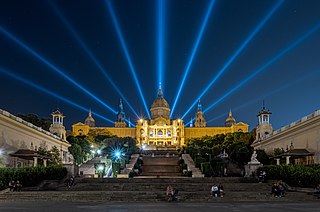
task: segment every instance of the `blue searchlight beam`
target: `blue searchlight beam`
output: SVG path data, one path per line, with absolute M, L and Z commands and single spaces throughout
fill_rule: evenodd
M 70 77 L 61 70 L 44 58 L 25 44 L 20 40 L 2 27 L 0 25 L 0 32 L 1 32 L 20 46 L 32 55 L 48 66 L 53 70 L 62 76 L 77 87 L 81 89 L 84 92 L 100 103 L 108 109 L 115 114 L 117 114 L 117 112 L 108 105 L 101 100 L 96 96 L 88 90 L 86 89 Z
M 127 48 L 118 22 L 110 0 L 105 0 L 106 5 L 111 16 L 113 24 L 115 28 L 119 39 L 126 58 L 130 68 L 130 70 L 132 74 L 137 87 L 142 101 L 145 109 L 150 120 L 150 115 L 145 99 L 137 77 L 136 72 L 133 65 L 132 61 Z
M 136 116 L 139 120 L 139 117 L 135 110 L 133 108 L 124 95 L 120 90 L 118 87 L 107 73 L 106 71 L 101 64 L 87 46 L 83 40 L 68 21 L 65 17 L 60 11 L 54 3 L 53 1 L 50 1 L 48 2 L 53 9 L 54 11 L 65 25 L 70 32 L 80 45 L 85 51 L 90 58 L 98 68 L 98 69 L 104 76 L 108 81 L 121 97 L 129 107 L 131 110 Z
M 310 73 L 301 77 L 303 78 L 300 78 L 294 81 L 291 81 L 291 82 L 284 85 L 263 95 L 237 107 L 231 110 L 233 111 L 233 112 L 241 109 L 258 101 L 262 100 L 279 92 L 300 83 L 305 80 L 309 78 L 314 76 L 315 74 L 319 74 L 320 72 L 320 70 L 315 70 L 317 71 L 307 72 L 305 73 Z M 226 117 L 226 113 L 224 113 L 209 120 L 209 121 L 206 122 L 209 123 L 221 118 Z
M 164 69 L 163 67 L 164 63 L 164 27 L 165 21 L 164 16 L 165 0 L 158 0 L 157 9 L 158 7 L 158 13 L 157 26 L 158 26 L 157 30 L 158 34 L 157 32 L 158 37 L 157 38 L 158 56 L 158 85 L 161 85 L 162 81 L 163 83 Z
M 23 78 L 12 72 L 0 67 L 0 73 L 2 73 L 14 79 L 30 86 L 36 89 L 52 96 L 65 102 L 82 110 L 87 111 L 88 111 L 87 108 L 84 107 L 74 102 L 59 95 L 47 89 L 32 82 Z M 91 113 L 94 114 L 94 115 L 113 124 L 115 122 L 101 115 L 94 112 Z
M 252 79 L 257 75 L 275 62 L 279 60 L 280 59 L 291 50 L 300 44 L 306 39 L 310 36 L 316 31 L 320 28 L 320 24 L 318 24 L 310 30 L 293 43 L 290 45 L 285 49 L 279 53 L 274 57 L 266 63 L 259 68 L 249 76 L 242 81 L 236 86 L 230 90 L 216 101 L 203 111 L 206 112 L 212 108 L 220 102 L 225 98 L 244 85 Z
M 178 90 L 178 92 L 174 101 L 171 111 L 170 115 L 171 117 L 173 113 L 179 98 L 186 79 L 190 69 L 192 63 L 196 52 L 198 48 L 200 42 L 204 31 L 205 29 L 209 18 L 213 7 L 215 2 L 215 0 L 211 0 L 207 11 L 204 19 L 194 46 L 184 73 L 184 75 Z
M 218 72 L 218 73 L 214 78 L 209 84 L 201 93 L 196 99 L 193 103 L 188 109 L 184 116 L 182 116 L 182 118 L 189 113 L 192 108 L 197 104 L 198 100 L 202 98 L 214 84 L 221 76 L 232 63 L 243 50 L 253 38 L 261 29 L 274 13 L 280 6 L 284 1 L 285 0 L 280 0 L 282 1 L 278 1 L 265 17 L 263 19 L 253 31 L 242 44 L 237 50 L 229 59 L 224 65 Z

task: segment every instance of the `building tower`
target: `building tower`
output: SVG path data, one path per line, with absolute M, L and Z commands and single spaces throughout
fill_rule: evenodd
M 236 124 L 236 121 L 234 117 L 233 116 L 231 109 L 230 108 L 229 114 L 225 122 L 225 127 L 231 127 L 231 126 Z
M 194 122 L 194 127 L 206 127 L 206 121 L 204 115 L 202 111 L 202 106 L 200 101 L 199 99 L 198 106 L 196 115 L 195 124 Z
M 117 118 L 115 122 L 115 127 L 123 128 L 127 126 L 126 122 L 126 118 L 125 113 L 123 107 L 122 99 L 120 99 L 119 108 L 118 115 L 117 113 Z
M 85 124 L 89 126 L 90 127 L 95 127 L 95 120 L 93 119 L 91 110 L 90 108 L 88 116 L 85 120 Z
M 51 113 L 52 117 L 53 118 L 52 123 L 49 129 L 50 132 L 56 135 L 62 139 L 62 140 L 66 141 L 66 131 L 64 126 L 63 125 L 63 120 L 65 116 L 57 109 L 55 112 Z
M 259 112 L 257 116 L 258 118 L 258 125 L 256 129 L 256 140 L 262 140 L 268 136 L 272 134 L 273 130 L 272 126 L 270 123 L 270 116 L 271 112 L 265 108 L 264 102 L 263 104 L 263 108 Z

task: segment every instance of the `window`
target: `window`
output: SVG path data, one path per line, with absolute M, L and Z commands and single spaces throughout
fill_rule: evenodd
M 154 133 L 152 129 L 150 132 L 150 137 L 153 137 L 154 135 Z
M 163 136 L 163 132 L 164 131 L 160 130 L 158 132 L 158 137 L 162 137 Z
M 171 130 L 168 130 L 167 132 L 167 136 L 170 137 L 171 137 Z

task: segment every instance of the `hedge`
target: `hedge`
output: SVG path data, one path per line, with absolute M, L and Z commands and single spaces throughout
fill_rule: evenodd
M 313 188 L 320 183 L 320 165 L 295 165 L 291 164 L 289 165 L 270 165 L 261 167 L 258 171 L 264 170 L 267 174 L 267 179 L 274 180 L 281 180 L 287 183 L 288 185 L 296 187 L 313 187 Z
M 36 167 L 14 168 L 0 168 L 0 190 L 7 188 L 10 181 L 13 180 L 17 181 L 18 180 L 22 183 L 23 187 L 30 187 L 35 186 L 44 180 L 60 180 L 64 178 L 67 174 L 67 169 L 64 167 L 56 165 L 51 165 L 53 166 L 44 167 L 38 166 L 40 167 Z

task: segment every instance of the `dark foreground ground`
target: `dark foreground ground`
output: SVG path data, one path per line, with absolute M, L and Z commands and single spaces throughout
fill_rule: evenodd
M 268 212 L 275 211 L 298 212 L 304 211 L 313 212 L 320 211 L 320 201 L 306 202 L 283 202 L 279 201 L 275 202 L 267 201 L 269 202 L 237 202 L 223 203 L 219 202 L 215 203 L 178 203 L 180 202 L 168 203 L 164 202 L 158 203 L 126 203 L 122 202 L 118 203 L 115 202 L 111 203 L 88 203 L 64 202 L 66 201 L 58 202 L 43 201 L 37 202 L 30 201 L 28 202 L 1 202 L 0 209 L 1 212 L 13 212 L 17 211 L 22 212 L 34 212 L 38 211 L 51 212 L 49 211 L 58 212 L 62 211 L 66 212 L 81 211 L 81 212 L 90 211 L 130 212 L 146 212 L 169 211 L 179 212 L 204 211 L 228 212 L 232 211 L 241 212 L 253 212 L 257 211 Z

